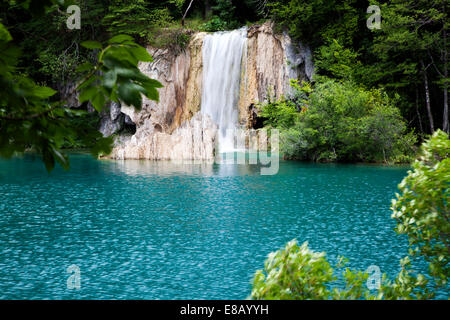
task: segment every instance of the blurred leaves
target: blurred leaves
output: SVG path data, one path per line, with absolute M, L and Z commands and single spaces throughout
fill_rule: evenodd
M 142 102 L 142 94 L 153 100 L 159 101 L 159 95 L 157 89 L 163 87 L 158 81 L 151 79 L 146 76 L 139 70 L 138 65 L 139 61 L 147 62 L 151 62 L 152 58 L 146 49 L 135 43 L 132 37 L 127 35 L 119 35 L 112 37 L 103 47 L 101 43 L 93 41 L 86 41 L 81 43 L 82 46 L 94 50 L 99 49 L 98 57 L 98 64 L 93 68 L 86 64 L 77 69 L 86 73 L 85 80 L 80 87 L 80 102 L 91 101 L 95 109 L 100 112 L 106 100 L 111 100 L 117 102 L 122 102 L 127 105 L 140 109 Z
M 65 169 L 69 169 L 69 159 L 62 149 L 65 145 L 74 145 L 80 140 L 88 147 L 94 157 L 111 153 L 113 138 L 105 138 L 92 126 L 83 125 L 83 121 L 75 119 L 86 117 L 85 113 L 68 108 L 64 102 L 55 97 L 56 91 L 49 87 L 37 85 L 28 75 L 19 73 L 17 66 L 21 52 L 13 42 L 10 34 L 4 25 L 0 24 L 0 156 L 9 157 L 27 150 L 40 152 L 47 171 L 51 171 L 57 162 Z M 96 64 L 85 63 L 77 68 L 84 75 L 76 88 L 79 92 L 79 103 L 91 103 L 97 112 L 101 112 L 108 101 L 120 102 L 141 109 L 142 94 L 153 100 L 159 100 L 157 88 L 163 87 L 158 81 L 149 78 L 139 71 L 138 65 L 140 61 L 150 62 L 152 58 L 144 48 L 135 43 L 131 37 L 124 35 L 119 35 L 112 38 L 105 44 L 95 41 L 85 41 L 80 44 L 89 49 L 98 51 Z M 71 94 L 77 94 L 76 89 Z
M 351 271 L 347 267 L 343 273 L 346 285 L 342 290 L 336 287 L 332 289 L 331 286 L 336 283 L 337 278 L 333 274 L 334 270 L 327 260 L 324 252 L 316 252 L 309 249 L 307 241 L 299 246 L 296 240 L 291 240 L 284 248 L 270 254 L 265 262 L 265 266 L 264 270 L 258 270 L 254 276 L 252 290 L 250 298 L 258 300 L 313 300 L 346 299 L 373 298 L 365 287 L 368 276 L 366 273 Z M 338 266 L 342 266 L 342 260 Z

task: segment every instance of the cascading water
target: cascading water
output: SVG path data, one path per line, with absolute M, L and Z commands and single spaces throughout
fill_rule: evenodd
M 219 152 L 227 152 L 234 151 L 234 129 L 236 129 L 238 122 L 238 107 L 240 86 L 242 67 L 242 61 L 247 45 L 247 28 L 226 32 L 219 32 L 206 36 L 203 43 L 202 53 L 203 59 L 203 78 L 201 112 L 210 116 L 213 121 L 219 126 Z

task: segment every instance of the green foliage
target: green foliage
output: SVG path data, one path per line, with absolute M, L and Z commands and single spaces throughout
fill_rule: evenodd
M 215 0 L 215 4 L 212 8 L 214 13 L 215 12 L 216 12 L 219 18 L 228 23 L 232 22 L 234 19 L 234 12 L 236 8 L 235 7 L 232 2 L 233 1 L 225 0 Z
M 264 124 L 266 126 L 280 128 L 287 128 L 293 125 L 298 117 L 297 109 L 295 105 L 291 100 L 283 99 L 279 101 L 269 101 L 259 106 L 260 111 L 259 116 L 265 119 Z
M 183 13 L 181 12 L 184 4 L 185 4 L 186 0 L 169 0 L 169 3 L 174 4 L 179 11 L 180 14 Z
M 362 297 L 370 298 L 370 294 L 364 288 L 368 275 L 362 272 L 355 272 L 346 268 L 343 274 L 346 284 L 345 288 L 341 289 L 337 288 L 331 289 L 331 286 L 336 284 L 337 277 L 333 275 L 334 270 L 326 259 L 324 251 L 320 253 L 310 250 L 306 241 L 300 247 L 295 239 L 286 244 L 286 248 L 270 253 L 265 263 L 264 271 L 259 269 L 255 274 L 250 298 L 257 300 L 316 300 L 339 299 L 358 299 Z
M 412 147 L 415 142 L 414 134 L 407 132 L 407 127 L 400 114 L 398 109 L 393 106 L 393 101 L 381 90 L 369 90 L 359 87 L 351 82 L 344 82 L 340 83 L 332 80 L 322 79 L 325 81 L 317 83 L 314 89 L 303 103 L 299 117 L 294 126 L 282 131 L 281 136 L 282 150 L 287 158 L 320 161 L 375 161 L 394 162 L 400 160 L 405 160 L 404 156 L 412 155 L 413 151 Z
M 400 260 L 401 271 L 393 281 L 389 280 L 385 274 L 383 274 L 379 291 L 376 299 L 393 300 L 397 300 L 430 299 L 434 297 L 434 292 L 430 291 L 427 286 L 428 282 L 424 275 L 420 274 L 414 274 L 411 265 L 411 259 L 407 256 Z
M 3 8 L 1 8 L 0 19 L 8 23 L 8 28 L 22 52 L 21 58 L 21 66 L 22 72 L 27 74 L 34 79 L 40 82 L 48 85 L 61 84 L 65 82 L 68 78 L 76 76 L 75 69 L 78 63 L 83 63 L 87 58 L 84 52 L 80 52 L 77 42 L 84 36 L 83 32 L 66 32 L 66 19 L 68 15 L 63 14 L 64 8 L 54 5 L 47 8 L 45 17 L 40 15 L 29 17 L 29 12 L 20 6 L 9 5 L 3 4 Z M 86 13 L 86 15 L 82 15 L 82 24 L 87 26 L 88 23 L 83 19 L 91 13 Z
M 254 299 L 274 299 L 291 300 L 314 299 L 327 299 L 331 293 L 327 287 L 328 283 L 336 279 L 332 276 L 333 270 L 325 258 L 325 253 L 317 253 L 309 249 L 306 242 L 300 247 L 294 239 L 293 241 L 288 242 L 284 250 L 279 250 L 270 254 L 265 262 L 265 269 L 257 271 L 254 277 L 251 297 Z M 314 277 L 310 277 L 309 274 L 314 274 Z
M 438 119 L 439 127 L 448 132 L 448 79 L 449 25 L 447 0 L 417 0 L 371 1 L 367 2 L 352 0 L 337 1 L 333 0 L 278 0 L 268 3 L 270 16 L 283 28 L 287 29 L 293 37 L 312 46 L 315 52 L 315 58 L 318 74 L 353 81 L 365 87 L 383 87 L 391 96 L 398 94 L 401 98 L 398 104 L 403 116 L 418 128 L 433 131 L 430 118 Z M 369 4 L 378 5 L 381 10 L 381 29 L 370 30 L 366 25 L 366 19 L 370 16 L 365 12 Z M 426 89 L 423 74 L 427 75 L 430 88 Z M 425 98 L 428 93 L 431 103 L 427 107 Z M 430 121 L 430 126 L 423 126 L 422 121 Z M 425 116 L 425 106 L 431 110 Z
M 79 129 L 80 132 L 84 132 L 86 134 L 76 135 L 70 135 L 65 138 L 61 147 L 62 150 L 67 149 L 82 149 L 89 150 L 95 146 L 96 139 L 100 137 L 96 132 L 97 132 L 100 125 L 100 119 L 98 113 L 94 112 L 90 112 L 83 110 L 76 110 L 70 109 L 74 111 L 67 115 L 67 121 L 71 124 L 69 125 Z
M 21 50 L 12 42 L 13 38 L 4 25 L 0 23 L 0 156 L 9 157 L 29 149 L 39 152 L 48 171 L 52 170 L 57 162 L 66 169 L 70 166 L 68 158 L 61 150 L 66 144 L 73 145 L 80 139 L 89 147 L 93 155 L 107 154 L 111 151 L 112 139 L 103 137 L 98 131 L 88 126 L 77 125 L 77 118 L 85 116 L 85 112 L 71 109 L 64 105 L 64 101 L 52 100 L 56 91 L 48 87 L 38 85 L 26 75 L 18 72 L 19 68 L 18 64 Z M 132 37 L 125 35 L 119 35 L 110 39 L 106 45 L 95 41 L 85 41 L 82 45 L 87 48 L 99 51 L 97 62 L 95 66 L 87 62 L 79 67 L 78 71 L 86 74 L 77 89 L 80 93 L 79 98 L 80 102 L 91 102 L 95 109 L 100 112 L 103 108 L 107 100 L 120 101 L 139 109 L 141 105 L 141 94 L 146 95 L 149 99 L 158 100 L 158 93 L 156 89 L 161 87 L 160 83 L 147 77 L 141 73 L 137 67 L 138 61 L 151 61 L 151 57 L 145 49 L 133 42 Z
M 202 26 L 203 31 L 212 32 L 228 30 L 238 28 L 240 24 L 236 18 L 236 8 L 231 1 L 227 0 L 214 0 L 215 5 L 212 8 L 214 15 L 211 19 Z
M 152 58 L 146 49 L 136 44 L 131 36 L 125 35 L 119 35 L 110 39 L 104 47 L 100 42 L 92 41 L 86 41 L 80 44 L 89 49 L 96 49 L 101 50 L 98 55 L 98 64 L 94 67 L 87 63 L 79 67 L 78 71 L 82 72 L 86 69 L 86 74 L 84 82 L 78 88 L 80 89 L 79 102 L 90 101 L 98 112 L 102 110 L 107 99 L 118 102 L 123 102 L 140 110 L 142 102 L 142 94 L 153 100 L 159 100 L 159 96 L 157 88 L 161 88 L 161 84 L 157 81 L 149 78 L 139 71 L 138 65 L 138 61 L 151 62 Z
M 300 85 L 298 80 L 291 79 L 290 83 L 293 91 L 288 98 L 283 97 L 279 100 L 271 96 L 271 90 L 269 90 L 268 101 L 262 103 L 257 106 L 259 111 L 258 113 L 260 117 L 264 119 L 264 126 L 273 127 L 286 130 L 293 126 L 299 118 L 299 114 L 298 111 L 303 109 L 306 105 L 308 100 L 308 96 L 313 90 L 310 83 L 303 81 Z
M 154 47 L 159 48 L 167 48 L 171 52 L 175 53 L 180 52 L 186 48 L 189 43 L 191 36 L 189 31 L 182 29 L 178 25 L 175 27 L 169 28 L 155 29 L 149 37 L 148 44 Z
M 398 224 L 396 229 L 398 233 L 407 235 L 411 246 L 409 254 L 413 257 L 419 255 L 423 256 L 429 262 L 430 274 L 434 279 L 436 286 L 446 286 L 450 273 L 449 261 L 450 211 L 449 203 L 450 199 L 450 141 L 448 135 L 439 129 L 422 145 L 420 156 L 412 165 L 413 169 L 404 180 L 400 183 L 399 187 L 401 194 L 397 194 L 397 199 L 392 201 L 393 218 L 397 220 Z
M 207 32 L 210 32 L 223 31 L 228 29 L 228 25 L 226 21 L 223 21 L 220 17 L 216 16 L 213 16 L 212 18 L 201 27 L 201 29 Z
M 394 281 L 390 281 L 385 274 L 382 275 L 380 288 L 375 295 L 370 292 L 367 287 L 368 274 L 366 272 L 345 268 L 341 275 L 345 286 L 341 288 L 335 270 L 344 267 L 348 261 L 341 256 L 334 270 L 326 258 L 325 252 L 316 252 L 309 249 L 307 241 L 300 246 L 295 239 L 286 244 L 285 248 L 270 253 L 265 262 L 264 270 L 257 270 L 253 278 L 250 299 L 259 300 L 356 300 L 360 299 L 375 300 L 403 300 L 431 298 L 434 294 L 426 288 L 427 281 L 423 275 L 413 275 L 410 269 L 410 259 L 406 257 L 400 261 L 402 269 Z
M 351 80 L 359 79 L 360 75 L 359 73 L 362 69 L 361 62 L 357 60 L 358 54 L 353 51 L 353 50 L 343 47 L 337 40 L 333 39 L 326 45 L 322 46 L 317 50 L 315 60 L 315 65 L 323 74 L 331 76 L 338 79 Z
M 340 1 L 332 0 L 328 1 L 318 0 L 282 0 L 278 1 L 274 1 L 268 4 L 272 18 L 283 26 L 288 28 L 293 37 L 306 41 L 315 47 L 317 47 L 325 43 L 330 39 L 337 39 L 345 45 L 352 45 L 360 34 L 364 32 L 365 24 L 361 24 L 362 18 L 365 14 L 366 4 L 362 5 L 353 0 Z
M 437 68 L 442 68 L 439 56 L 443 50 L 448 50 L 448 44 L 443 37 L 443 32 L 445 29 L 448 35 L 449 28 L 448 17 L 445 7 L 449 3 L 445 0 L 421 0 L 415 1 L 399 0 L 395 0 L 388 3 L 380 4 L 374 1 L 373 2 L 379 5 L 382 13 L 383 23 L 382 27 L 375 35 L 373 49 L 374 53 L 380 58 L 386 69 L 378 75 L 390 80 L 394 78 L 399 86 L 405 86 L 410 85 L 412 81 L 411 76 L 417 77 L 421 71 L 419 64 L 419 60 L 427 60 Z
M 137 37 L 141 39 L 148 39 L 152 34 L 155 28 L 160 28 L 167 27 L 170 23 L 172 19 L 168 8 L 155 8 L 149 9 L 145 0 L 134 0 L 128 1 L 116 0 L 111 3 L 108 10 L 108 14 L 103 18 L 102 22 L 110 33 L 115 34 L 126 34 Z

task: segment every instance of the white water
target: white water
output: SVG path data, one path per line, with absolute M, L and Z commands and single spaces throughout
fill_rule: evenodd
M 203 64 L 203 78 L 201 112 L 209 115 L 214 122 L 219 126 L 219 152 L 229 152 L 235 150 L 234 143 L 234 135 L 233 131 L 237 128 L 238 122 L 238 106 L 242 64 L 242 60 L 247 44 L 247 31 L 245 27 L 241 29 L 228 32 L 219 32 L 205 36 L 202 50 Z

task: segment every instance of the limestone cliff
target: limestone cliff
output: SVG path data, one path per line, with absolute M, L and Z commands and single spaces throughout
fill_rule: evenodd
M 244 58 L 243 79 L 241 83 L 239 106 L 239 119 L 241 124 L 250 128 L 249 118 L 251 115 L 251 106 L 263 101 L 267 98 L 269 94 L 278 99 L 283 95 L 287 95 L 290 91 L 290 79 L 298 79 L 309 80 L 312 78 L 313 70 L 312 57 L 309 48 L 300 44 L 294 45 L 291 39 L 286 33 L 278 34 L 274 32 L 273 24 L 268 22 L 260 26 L 253 26 L 248 29 L 248 43 L 246 55 Z
M 110 157 L 114 159 L 137 159 L 160 160 L 206 160 L 213 161 L 215 156 L 217 126 L 211 120 L 208 116 L 205 116 L 198 112 L 194 117 L 189 120 L 184 121 L 182 125 L 170 133 L 155 131 L 151 134 L 142 135 L 136 134 L 130 137 L 122 137 L 113 151 Z
M 164 87 L 159 89 L 160 101 L 156 102 L 144 98 L 142 110 L 138 111 L 126 106 L 121 106 L 121 112 L 136 125 L 136 131 L 133 136 L 121 136 L 116 141 L 116 146 L 109 157 L 119 159 L 141 159 L 164 160 L 189 159 L 193 160 L 213 158 L 217 141 L 216 135 L 217 127 L 206 114 L 201 114 L 203 67 L 202 47 L 206 33 L 196 33 L 192 37 L 188 45 L 183 52 L 176 54 L 163 49 L 147 48 L 155 60 L 150 63 L 141 63 L 140 68 L 144 74 L 161 82 Z M 239 90 L 239 100 L 236 106 L 239 112 L 239 125 L 244 128 L 251 128 L 254 115 L 254 106 L 267 98 L 269 93 L 278 98 L 290 92 L 289 79 L 309 80 L 312 76 L 313 68 L 309 49 L 299 44 L 294 45 L 287 34 L 276 34 L 270 22 L 247 29 L 247 43 L 242 59 L 241 76 Z

